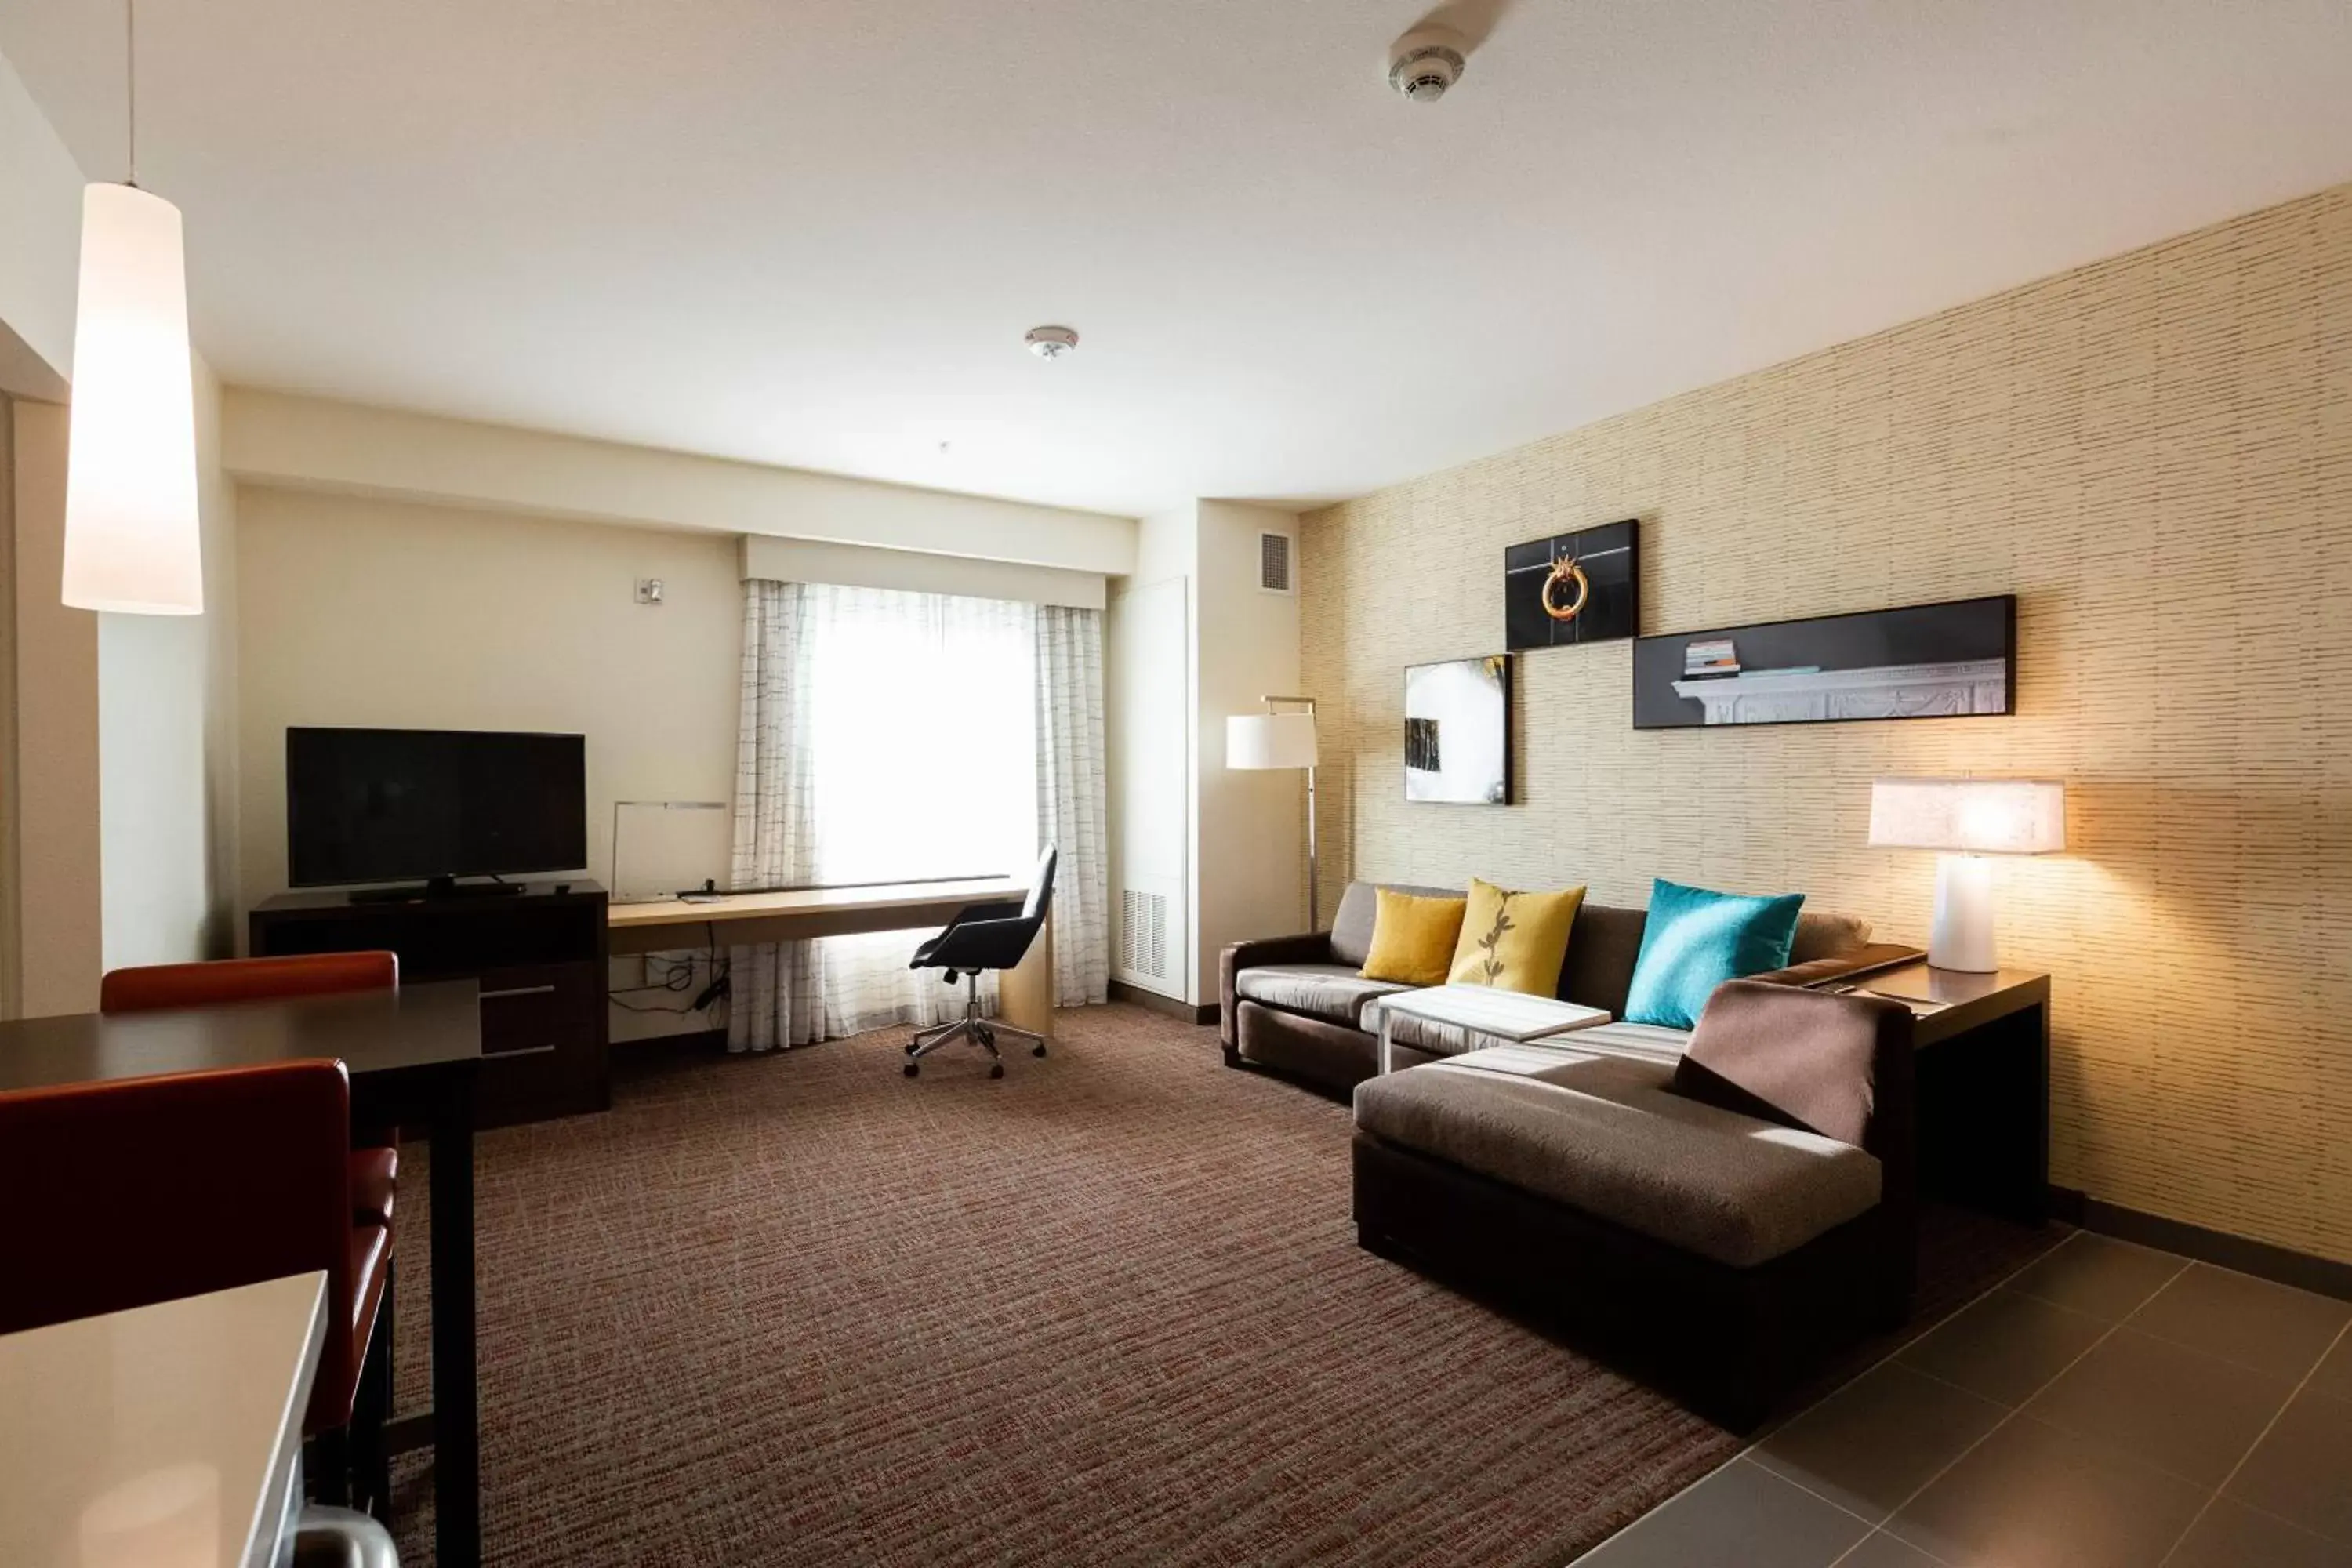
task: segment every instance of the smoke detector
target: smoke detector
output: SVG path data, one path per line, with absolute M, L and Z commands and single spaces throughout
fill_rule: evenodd
M 1078 343 L 1078 334 L 1066 327 L 1048 325 L 1032 329 L 1024 336 L 1024 342 L 1030 351 L 1042 359 L 1052 361 L 1073 352 Z
M 1414 28 L 1388 47 L 1388 84 L 1416 103 L 1433 103 L 1446 95 L 1446 88 L 1463 79 L 1463 36 L 1452 28 Z
M 1414 28 L 1399 38 L 1391 47 L 1388 79 L 1391 87 L 1409 100 L 1415 102 L 1434 102 L 1458 81 L 1465 67 L 1465 42 L 1460 35 L 1446 27 L 1432 26 Z

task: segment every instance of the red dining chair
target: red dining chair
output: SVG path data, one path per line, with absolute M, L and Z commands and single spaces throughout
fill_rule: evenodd
M 320 1452 L 318 1479 L 328 1502 L 344 1495 L 355 1438 L 380 1470 L 383 1409 L 363 1375 L 388 1279 L 391 1237 L 384 1225 L 355 1223 L 351 1188 L 349 1084 L 341 1061 L 306 1060 L 0 1094 L 0 1236 L 5 1236 L 6 1267 L 0 1267 L 0 1333 L 318 1270 L 327 1275 L 329 1322 L 303 1428 Z
M 125 967 L 109 972 L 101 979 L 100 1008 L 107 1014 L 207 1006 L 242 1002 L 398 988 L 398 959 L 391 951 L 366 951 Z M 396 1200 L 398 1129 L 362 1131 L 351 1152 L 354 1215 L 363 1223 L 390 1226 Z

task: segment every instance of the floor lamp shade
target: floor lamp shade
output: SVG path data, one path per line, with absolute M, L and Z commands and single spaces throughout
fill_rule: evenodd
M 1998 968 L 1990 868 L 1986 854 L 2050 854 L 2065 847 L 2064 793 L 2062 782 L 2041 780 L 1909 778 L 1879 780 L 1874 783 L 1869 842 L 1874 847 L 1941 850 L 1928 956 L 1931 966 L 1961 971 L 1990 972 Z
M 181 216 L 173 205 L 130 185 L 93 183 L 85 191 L 69 430 L 62 599 L 68 605 L 100 611 L 174 615 L 202 613 L 203 588 L 192 370 Z
M 1229 768 L 1245 770 L 1312 769 L 1318 762 L 1316 720 L 1312 713 L 1264 713 L 1228 716 L 1227 721 L 1226 763 Z

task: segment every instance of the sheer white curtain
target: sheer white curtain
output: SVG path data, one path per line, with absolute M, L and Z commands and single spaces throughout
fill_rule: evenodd
M 1039 843 L 1037 607 L 1008 601 L 754 580 L 745 582 L 744 674 L 737 790 L 733 885 L 747 888 L 1026 873 Z M 961 1010 L 962 991 L 907 966 L 917 935 L 890 932 L 734 949 L 730 1048 L 760 1050 L 898 1023 L 930 1023 Z M 982 999 L 993 1006 L 993 975 L 982 976 Z
M 1057 845 L 1059 858 L 1053 910 L 1056 1005 L 1065 1006 L 1105 1002 L 1109 976 L 1106 739 L 1104 716 L 1102 614 L 1091 609 L 1041 605 L 1035 609 L 1037 833 L 1041 840 Z

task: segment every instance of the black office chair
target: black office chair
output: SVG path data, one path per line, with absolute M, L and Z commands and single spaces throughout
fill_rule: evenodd
M 968 982 L 967 1007 L 963 1017 L 920 1030 L 906 1047 L 905 1076 L 918 1077 L 921 1057 L 958 1039 L 971 1039 L 992 1057 L 991 1078 L 1002 1078 L 1004 1070 L 994 1039 L 999 1032 L 1031 1041 L 1035 1057 L 1047 1055 L 1046 1040 L 1035 1033 L 998 1020 L 982 1020 L 978 997 L 978 975 L 983 970 L 1007 971 L 1019 965 L 1045 921 L 1051 903 L 1057 853 L 1050 843 L 1040 855 L 1027 897 L 1020 904 L 1008 900 L 970 906 L 961 910 L 950 924 L 918 950 L 910 963 L 911 969 L 939 968 L 949 985 L 961 977 Z

